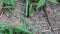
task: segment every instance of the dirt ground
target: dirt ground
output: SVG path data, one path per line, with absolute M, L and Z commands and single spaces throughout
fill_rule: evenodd
M 47 21 L 44 13 L 43 10 L 39 10 L 41 11 L 35 11 L 33 12 L 34 16 L 33 14 L 32 18 L 27 18 L 28 25 L 32 25 L 38 27 L 33 29 L 32 29 L 34 33 L 35 34 L 43 34 L 41 33 L 46 34 L 52 34 L 50 31 L 49 27 L 48 29 L 49 25 L 48 27 L 48 22 Z M 10 11 L 8 11 L 0 17 L 0 24 L 10 25 L 15 26 L 19 26 L 23 25 L 22 17 L 24 16 L 24 12 L 23 9 L 24 11 L 23 7 L 23 3 L 21 2 L 24 0 L 21 1 L 19 0 L 17 4 L 17 8 L 16 9 L 11 11 L 11 12 L 16 11 L 18 11 L 16 15 L 11 17 L 12 14 L 8 12 Z M 46 10 L 49 18 L 49 22 L 50 21 L 55 33 L 56 34 L 60 34 L 60 5 L 59 4 L 57 5 L 49 3 L 46 4 Z

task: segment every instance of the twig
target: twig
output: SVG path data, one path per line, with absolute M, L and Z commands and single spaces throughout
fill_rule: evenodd
M 44 12 L 49 25 L 49 29 L 52 30 L 50 31 L 54 33 L 52 26 L 50 22 L 47 14 L 45 8 L 45 6 L 43 6 L 43 10 Z

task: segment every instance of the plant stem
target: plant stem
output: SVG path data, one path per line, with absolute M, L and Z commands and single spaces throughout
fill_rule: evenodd
M 27 19 L 28 18 L 24 17 L 24 28 L 27 29 Z
M 25 16 L 29 15 L 28 14 L 28 8 L 29 0 L 26 0 L 26 3 L 25 10 L 26 8 L 25 12 Z

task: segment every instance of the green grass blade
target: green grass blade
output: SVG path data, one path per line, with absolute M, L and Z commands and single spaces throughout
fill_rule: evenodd
M 15 8 L 15 6 L 7 6 L 3 7 L 4 9 L 9 8 Z
M 18 14 L 18 9 L 15 9 L 12 13 L 11 17 L 16 16 L 17 12 Z
M 26 9 L 25 12 L 25 16 L 27 16 L 28 12 L 28 8 L 29 0 L 26 0 L 26 2 L 25 6 L 26 4 L 25 9 Z
M 4 4 L 9 5 L 11 4 L 11 1 L 9 0 L 4 0 Z
M 11 0 L 11 4 L 14 6 L 15 5 L 14 1 L 16 0 Z
M 52 3 L 58 4 L 57 0 L 47 0 Z
M 40 7 L 45 5 L 46 1 L 47 0 L 39 0 L 39 2 L 37 4 L 37 9 L 40 8 Z
M 3 0 L 0 0 L 0 4 L 3 4 Z
M 27 29 L 27 18 L 25 17 L 23 18 L 24 28 Z
M 13 30 L 10 26 L 9 30 L 9 34 L 13 34 Z
M 31 3 L 29 8 L 29 12 L 30 16 L 33 16 L 33 4 Z

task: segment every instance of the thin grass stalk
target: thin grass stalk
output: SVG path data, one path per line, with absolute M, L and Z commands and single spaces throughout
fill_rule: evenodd
M 26 8 L 25 13 L 26 13 L 25 16 L 29 15 L 28 14 L 28 10 L 29 6 L 28 8 L 29 2 L 29 0 L 26 0 L 26 3 L 25 10 Z

